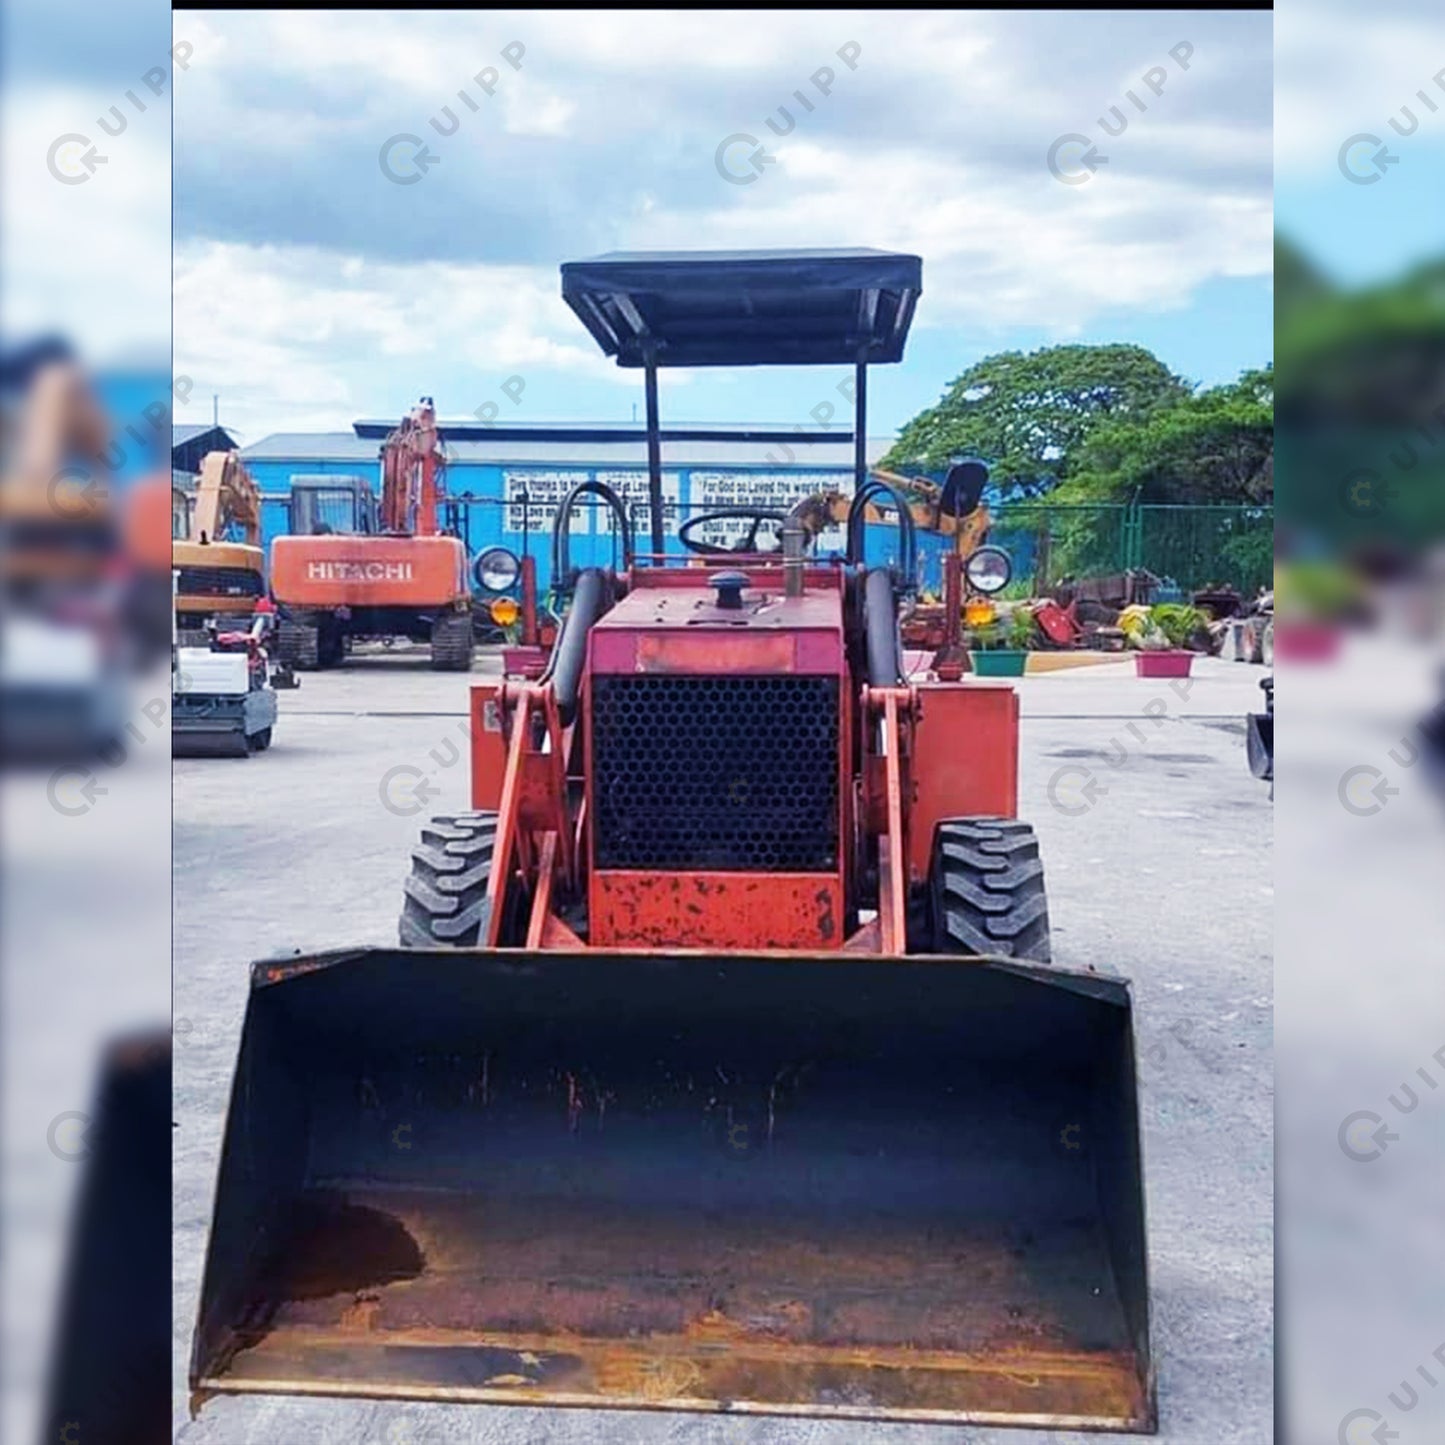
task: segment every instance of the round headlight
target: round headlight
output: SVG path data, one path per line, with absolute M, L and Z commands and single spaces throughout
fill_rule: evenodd
M 479 587 L 487 592 L 502 592 L 511 588 L 516 582 L 520 572 L 520 562 L 514 554 L 504 547 L 492 547 L 479 554 L 474 564 L 474 576 Z
M 1008 553 L 999 547 L 985 546 L 974 551 L 965 564 L 965 575 L 970 586 L 980 593 L 991 595 L 1000 591 L 1009 584 L 1012 574 L 1012 564 Z

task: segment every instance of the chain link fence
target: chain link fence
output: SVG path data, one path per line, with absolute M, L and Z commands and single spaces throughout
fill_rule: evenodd
M 1213 584 L 1228 584 L 1247 597 L 1270 584 L 1273 566 L 1273 511 L 1270 507 L 1221 504 L 1176 505 L 1154 504 L 1051 504 L 1046 501 L 1000 503 L 993 506 L 989 542 L 1007 549 L 1014 560 L 1016 585 L 1031 593 L 1041 593 L 1062 579 L 1110 575 L 1141 567 L 1185 593 Z

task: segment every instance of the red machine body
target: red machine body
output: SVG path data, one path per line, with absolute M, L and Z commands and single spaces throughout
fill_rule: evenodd
M 1014 816 L 1017 804 L 1017 695 L 1010 686 L 976 681 L 871 689 L 855 682 L 846 644 L 844 572 L 835 566 L 806 568 L 801 596 L 787 597 L 778 563 L 741 566 L 748 581 L 740 609 L 723 608 L 698 567 L 634 568 L 630 590 L 591 628 L 579 717 L 563 728 L 548 683 L 488 682 L 472 687 L 472 806 L 501 811 L 500 836 L 520 835 L 531 857 L 550 856 L 561 872 L 558 892 L 584 898 L 591 947 L 905 951 L 908 897 L 927 877 L 935 823 L 960 815 Z M 679 843 L 678 856 L 714 855 L 726 862 L 746 856 L 751 866 L 667 867 L 665 851 L 616 845 L 608 799 L 597 794 L 626 776 L 627 708 L 634 707 L 637 754 L 650 777 L 653 816 L 685 813 L 690 782 L 708 819 Z M 827 821 L 815 813 L 816 838 L 778 840 L 767 816 L 781 769 L 793 769 L 795 791 L 826 798 Z M 531 946 L 575 947 L 578 935 L 553 908 L 551 880 L 532 893 Z M 756 739 L 718 759 L 708 744 L 709 720 L 735 716 L 740 707 L 757 718 Z M 559 751 L 584 804 L 569 819 Z M 858 900 L 877 896 L 876 914 L 860 921 Z M 506 901 L 498 896 L 490 910 L 494 928 L 500 929 Z M 505 870 L 493 869 L 494 888 L 506 889 Z M 606 725 L 586 726 L 602 708 Z
M 465 549 L 459 539 L 445 536 L 328 536 L 277 536 L 272 545 L 272 589 L 277 601 L 288 608 L 325 609 L 369 607 L 388 608 L 447 608 L 467 592 Z

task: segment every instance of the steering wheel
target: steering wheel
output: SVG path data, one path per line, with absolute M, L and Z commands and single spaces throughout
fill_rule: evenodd
M 725 556 L 757 552 L 756 541 L 759 529 L 766 523 L 774 523 L 780 527 L 787 521 L 787 514 L 781 510 L 757 507 L 736 507 L 722 509 L 688 519 L 679 528 L 678 539 L 687 550 L 706 556 Z M 733 547 L 722 546 L 700 540 L 690 535 L 693 529 L 712 523 L 726 520 L 746 520 L 752 523 L 741 543 Z

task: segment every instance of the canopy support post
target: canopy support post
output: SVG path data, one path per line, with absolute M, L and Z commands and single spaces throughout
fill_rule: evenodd
M 663 523 L 663 504 L 656 352 L 655 344 L 648 344 L 644 350 L 649 502 L 651 523 L 651 550 L 659 562 L 665 550 Z
M 854 496 L 861 492 L 867 478 L 866 441 L 867 346 L 860 346 L 855 368 L 854 469 Z

